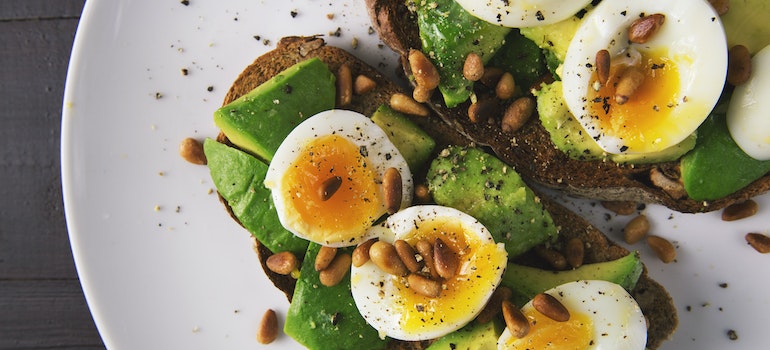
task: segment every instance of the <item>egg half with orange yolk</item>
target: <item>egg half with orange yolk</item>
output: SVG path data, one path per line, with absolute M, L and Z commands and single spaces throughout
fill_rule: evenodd
M 638 305 L 628 292 L 620 286 L 611 282 L 596 280 L 581 280 L 564 284 L 544 292 L 560 301 L 570 313 L 569 320 L 562 322 L 556 321 L 542 314 L 535 309 L 531 300 L 522 308 L 522 312 L 529 321 L 530 325 L 529 333 L 522 338 L 515 338 L 506 327 L 498 342 L 498 350 L 522 350 L 527 349 L 550 350 L 563 349 L 578 350 L 645 350 L 647 335 L 646 321 Z
M 500 282 L 507 262 L 507 254 L 502 243 L 495 243 L 487 229 L 474 218 L 454 208 L 431 205 L 409 207 L 389 217 L 384 223 L 373 228 L 373 236 L 390 243 L 400 239 L 414 246 L 421 240 L 432 242 L 438 237 L 455 253 L 460 261 L 455 276 L 441 280 L 442 289 L 438 297 L 430 297 L 417 293 L 410 286 L 406 277 L 391 275 L 382 270 L 370 261 L 358 267 L 351 267 L 351 291 L 357 307 L 365 320 L 379 332 L 381 336 L 408 341 L 434 339 L 454 331 L 469 323 L 481 311 Z
M 412 176 L 406 161 L 381 128 L 364 115 L 348 110 L 330 110 L 315 115 L 305 120 L 288 135 L 277 150 L 269 166 L 264 183 L 271 191 L 272 198 L 281 223 L 287 229 L 299 237 L 324 245 L 337 247 L 355 245 L 363 240 L 372 224 L 387 212 L 383 187 L 383 177 L 388 168 L 396 168 L 401 176 L 401 187 L 400 208 L 410 206 L 412 196 Z
M 727 67 L 727 49 L 724 31 L 718 16 L 708 2 L 700 0 L 652 0 L 648 1 L 628 0 L 602 1 L 583 19 L 567 50 L 562 73 L 565 103 L 586 131 L 608 153 L 648 153 L 660 151 L 677 144 L 694 132 L 712 110 L 719 98 L 724 85 Z M 629 43 L 628 29 L 635 20 L 651 14 L 662 14 L 666 19 L 646 43 Z M 638 68 L 644 77 L 640 86 L 631 93 L 627 102 L 620 104 L 615 102 L 616 88 L 624 72 L 629 66 Z M 607 50 L 611 58 L 611 71 L 608 82 L 600 85 L 596 72 L 596 55 L 599 50 Z

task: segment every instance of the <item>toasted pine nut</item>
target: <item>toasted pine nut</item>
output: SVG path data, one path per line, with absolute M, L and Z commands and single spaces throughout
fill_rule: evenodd
M 470 52 L 466 57 L 463 67 L 463 76 L 468 80 L 473 81 L 477 81 L 483 77 L 484 73 L 484 64 L 482 59 L 476 52 Z
M 455 252 L 439 238 L 435 239 L 433 252 L 436 271 L 440 277 L 447 279 L 454 277 L 459 266 L 459 261 Z
M 346 253 L 341 253 L 336 256 L 326 269 L 322 270 L 319 274 L 320 282 L 325 286 L 329 287 L 337 285 L 347 274 L 350 269 L 351 263 L 351 256 Z
M 207 159 L 203 149 L 203 146 L 201 142 L 193 138 L 185 138 L 180 143 L 178 152 L 181 157 L 187 161 L 194 164 L 203 165 L 207 165 Z
M 421 295 L 433 298 L 439 297 L 442 289 L 441 283 L 437 281 L 423 276 L 415 273 L 408 274 L 407 281 L 409 284 L 409 288 L 414 290 L 417 293 Z
M 485 306 L 476 318 L 477 323 L 485 324 L 492 321 L 497 314 L 501 312 L 503 301 L 506 301 L 512 297 L 512 291 L 508 288 L 504 286 L 499 286 L 493 293 Z
M 357 75 L 353 83 L 353 90 L 355 94 L 359 95 L 363 95 L 371 91 L 377 87 L 377 83 L 372 79 L 365 75 Z
M 514 97 L 516 87 L 513 75 L 509 72 L 505 72 L 501 77 L 496 86 L 495 91 L 496 95 L 499 99 L 504 100 Z
M 414 186 L 414 192 L 415 198 L 418 203 L 429 203 L 431 200 L 430 192 L 428 186 L 424 184 L 421 183 Z
M 502 131 L 511 133 L 520 129 L 530 118 L 533 114 L 536 106 L 535 102 L 532 98 L 526 97 L 520 97 L 508 106 L 503 116 L 501 124 Z
M 282 275 L 288 275 L 292 272 L 299 267 L 299 261 L 293 253 L 288 251 L 285 251 L 274 254 L 270 256 L 266 259 L 266 264 L 269 270 Z
M 649 235 L 646 239 L 647 243 L 651 248 L 655 254 L 661 261 L 665 263 L 669 263 L 674 261 L 676 257 L 676 251 L 674 245 L 669 241 L 662 237 L 653 235 Z
M 433 245 L 429 241 L 425 240 L 420 240 L 415 244 L 415 248 L 422 257 L 425 264 L 425 266 L 433 279 L 437 279 L 440 278 L 436 270 L 435 265 L 435 260 L 433 252 L 434 250 Z
M 633 214 L 636 210 L 637 204 L 631 201 L 602 201 L 601 203 L 604 208 L 609 210 L 619 215 L 629 215 Z
M 567 261 L 572 268 L 577 268 L 583 265 L 585 252 L 584 245 L 583 241 L 580 238 L 574 237 L 567 241 L 564 251 L 564 254 Z
M 369 254 L 371 261 L 375 263 L 380 269 L 392 275 L 399 276 L 406 276 L 409 271 L 399 257 L 395 248 L 392 244 L 382 241 L 378 241 L 373 243 L 369 250 Z
M 415 256 L 416 252 L 413 247 L 403 240 L 397 240 L 393 243 L 399 257 L 404 264 L 410 272 L 414 273 L 420 271 L 422 267 L 422 261 L 418 262 Z
M 316 271 L 321 271 L 327 268 L 334 259 L 337 252 L 337 248 L 330 247 L 326 246 L 322 246 L 319 250 L 318 254 L 316 256 L 314 263 L 314 267 Z
M 644 81 L 645 76 L 640 68 L 633 66 L 629 66 L 624 70 L 619 79 L 616 87 L 614 99 L 616 103 L 621 105 L 626 103 Z
M 408 96 L 401 93 L 396 93 L 391 96 L 390 101 L 390 106 L 395 110 L 404 113 L 413 115 L 424 116 L 428 116 L 430 112 L 427 107 L 419 103 L 412 98 Z
M 639 215 L 628 222 L 624 228 L 624 241 L 628 244 L 634 244 L 636 243 L 646 236 L 650 228 L 650 224 L 649 221 L 645 215 Z
M 400 209 L 403 195 L 402 178 L 398 169 L 391 167 L 385 171 L 383 179 L 383 187 L 385 206 L 388 214 L 393 214 Z
M 356 247 L 352 253 L 352 265 L 356 267 L 360 267 L 361 266 L 370 260 L 369 251 L 372 244 L 377 241 L 377 238 L 372 238 L 360 244 Z
M 547 248 L 543 246 L 536 246 L 535 249 L 536 254 L 548 262 L 554 269 L 559 270 L 564 270 L 567 266 L 567 262 L 565 257 L 559 252 L 553 249 Z
M 753 247 L 757 251 L 763 254 L 770 253 L 770 238 L 766 235 L 758 233 L 749 233 L 745 235 L 745 239 L 749 245 Z
M 672 197 L 672 198 L 677 199 L 685 197 L 687 194 L 683 184 L 675 179 L 672 179 L 665 175 L 659 168 L 654 168 L 650 170 L 650 179 L 652 183 L 656 186 L 660 188 Z
M 566 308 L 559 300 L 547 293 L 540 293 L 535 296 L 532 301 L 533 308 L 545 316 L 550 318 L 558 322 L 565 322 L 569 320 L 570 314 Z
M 602 49 L 597 52 L 595 59 L 595 64 L 598 82 L 602 85 L 606 84 L 607 80 L 609 79 L 610 71 L 611 58 L 608 50 Z
M 430 60 L 419 50 L 411 49 L 408 54 L 408 59 L 411 70 L 417 85 L 430 90 L 434 89 L 439 86 L 440 79 L 438 71 Z
M 645 43 L 652 38 L 653 35 L 657 33 L 665 21 L 665 15 L 658 13 L 642 17 L 634 21 L 630 26 L 628 32 L 628 40 L 633 43 Z
M 758 204 L 753 200 L 750 199 L 748 200 L 730 205 L 723 210 L 721 217 L 723 221 L 733 221 L 738 220 L 749 217 L 755 215 L 758 211 Z
M 751 53 L 747 47 L 743 45 L 735 45 L 728 50 L 728 59 L 727 82 L 734 86 L 737 86 L 745 83 L 750 79 L 752 71 Z
M 729 11 L 730 4 L 730 0 L 709 0 L 709 2 L 714 9 L 717 13 L 717 14 L 721 16 L 725 14 Z
M 270 344 L 277 338 L 279 329 L 278 325 L 277 316 L 275 311 L 271 309 L 267 309 L 263 315 L 260 322 L 257 330 L 256 339 L 260 344 Z
M 526 316 L 511 302 L 507 300 L 503 300 L 501 307 L 506 327 L 512 335 L 517 338 L 523 338 L 530 332 L 530 325 Z
M 337 98 L 336 102 L 338 107 L 345 106 L 350 104 L 352 100 L 353 87 L 352 74 L 351 70 L 348 64 L 342 64 L 339 68 L 337 72 L 336 83 L 337 94 Z
M 333 176 L 323 182 L 318 189 L 318 196 L 322 201 L 326 201 L 330 199 L 336 192 L 340 187 L 342 183 L 342 178 L 339 176 Z
M 428 102 L 434 90 L 427 89 L 419 85 L 417 85 L 413 90 L 412 95 L 413 99 L 417 102 L 422 103 Z

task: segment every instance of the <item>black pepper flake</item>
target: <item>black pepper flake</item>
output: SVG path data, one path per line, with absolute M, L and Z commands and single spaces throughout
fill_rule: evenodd
M 368 156 L 368 150 L 366 146 L 360 146 L 359 151 L 360 155 L 366 157 Z
M 737 332 L 734 330 L 731 329 L 727 331 L 727 335 L 730 340 L 737 340 L 738 338 Z
M 208 86 L 207 89 L 208 92 L 212 92 L 214 89 L 214 87 L 212 86 Z
M 624 152 L 628 150 L 629 147 L 625 145 L 623 145 L 619 150 L 621 151 L 619 152 Z
M 189 70 L 187 68 L 183 68 L 181 69 L 181 73 L 183 76 L 187 76 L 189 74 Z
M 536 13 L 536 17 L 538 21 L 544 21 L 545 19 L 544 15 L 543 15 L 542 11 L 539 11 L 539 9 Z
M 290 13 L 290 14 L 292 18 L 296 18 L 297 14 L 298 16 L 298 12 L 295 8 L 295 10 L 291 10 Z
M 190 2 L 187 0 L 183 0 L 179 2 L 181 3 L 181 4 L 185 6 L 189 6 Z
M 728 284 L 724 282 L 720 283 L 719 282 L 719 287 L 723 288 L 727 288 L 728 286 Z
M 335 312 L 332 316 L 331 320 L 331 324 L 335 326 L 342 320 L 342 316 L 339 312 Z
M 651 69 L 655 70 L 656 69 L 661 69 L 665 67 L 665 63 L 657 64 L 658 63 L 653 63 L 653 66 L 652 64 Z
M 291 94 L 293 89 L 293 87 L 291 85 L 287 84 L 283 87 L 283 92 L 286 94 Z
M 160 92 L 155 92 L 155 99 L 161 99 L 163 96 L 164 95 Z
M 337 28 L 334 32 L 330 32 L 329 35 L 332 36 L 337 37 L 341 37 L 342 34 L 341 29 L 342 28 L 338 27 Z

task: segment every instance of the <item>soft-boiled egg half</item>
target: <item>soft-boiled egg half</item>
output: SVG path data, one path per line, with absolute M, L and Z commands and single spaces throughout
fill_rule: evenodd
M 407 208 L 387 218 L 386 222 L 372 228 L 373 236 L 389 243 L 402 240 L 415 247 L 421 239 L 432 242 L 439 238 L 456 254 L 459 263 L 453 278 L 440 279 L 441 289 L 439 296 L 429 297 L 415 291 L 415 286 L 410 286 L 407 277 L 388 274 L 371 260 L 358 267 L 351 267 L 351 291 L 357 307 L 367 322 L 377 330 L 381 336 L 408 341 L 434 339 L 454 331 L 471 322 L 483 308 L 501 280 L 507 261 L 507 254 L 502 243 L 495 243 L 487 229 L 474 218 L 454 208 L 430 205 Z
M 556 321 L 537 311 L 530 300 L 521 310 L 530 323 L 529 333 L 521 338 L 517 338 L 506 328 L 498 341 L 498 350 L 537 349 L 541 350 L 554 349 L 613 350 L 645 350 L 647 335 L 646 321 L 637 303 L 629 293 L 619 285 L 610 282 L 597 280 L 580 280 L 558 286 L 545 292 L 560 301 L 570 313 L 569 320 L 562 322 Z
M 569 18 L 587 6 L 592 0 L 573 0 L 567 1 L 559 0 L 456 0 L 466 11 L 483 20 L 496 25 L 515 28 L 539 26 L 554 23 Z
M 652 0 L 648 1 L 628 0 L 601 1 L 584 19 L 569 46 L 563 66 L 562 76 L 565 101 L 570 110 L 590 136 L 594 138 L 601 148 L 610 153 L 649 153 L 663 150 L 679 143 L 695 131 L 715 106 L 723 88 L 727 69 L 727 49 L 724 31 L 718 16 L 706 0 Z M 643 43 L 630 43 L 628 33 L 633 21 L 653 13 L 665 16 L 662 25 Z M 624 103 L 617 103 L 615 97 L 624 72 L 635 68 L 643 78 L 638 86 Z M 598 81 L 596 57 L 599 50 L 607 50 L 611 59 L 609 79 L 603 84 Z
M 736 87 L 731 98 L 727 113 L 727 125 L 732 138 L 746 154 L 758 160 L 770 160 L 770 118 L 767 113 L 770 109 L 770 46 L 766 46 L 752 57 L 752 71 L 751 76 L 747 82 Z
M 337 247 L 355 245 L 364 239 L 367 231 L 387 210 L 384 200 L 383 177 L 388 168 L 396 168 L 401 176 L 401 208 L 410 206 L 412 196 L 412 176 L 406 161 L 384 132 L 370 119 L 356 112 L 344 110 L 329 110 L 308 118 L 295 128 L 280 145 L 269 166 L 264 183 L 271 191 L 273 201 L 282 225 L 299 237 L 324 245 Z

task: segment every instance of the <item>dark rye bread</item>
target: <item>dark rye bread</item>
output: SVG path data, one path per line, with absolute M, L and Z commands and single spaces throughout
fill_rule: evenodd
M 650 173 L 655 169 L 673 179 L 679 179 L 678 162 L 638 165 L 619 165 L 609 161 L 583 161 L 572 159 L 556 148 L 537 117 L 533 117 L 518 131 L 511 133 L 502 132 L 498 118 L 491 123 L 473 123 L 468 116 L 469 101 L 453 109 L 446 108 L 439 93 L 435 93 L 428 104 L 445 120 L 454 126 L 462 133 L 478 144 L 490 147 L 499 157 L 512 166 L 527 180 L 574 195 L 608 201 L 628 201 L 661 204 L 676 211 L 689 213 L 714 211 L 764 193 L 770 190 L 770 173 L 730 196 L 707 202 L 692 200 L 678 193 L 672 194 L 652 183 Z M 374 27 L 383 41 L 401 56 L 401 62 L 407 76 L 412 75 L 406 58 L 410 49 L 422 49 L 415 14 L 409 11 L 405 0 L 365 0 Z
M 295 63 L 314 57 L 320 58 L 334 73 L 343 63 L 349 65 L 354 77 L 360 74 L 370 77 L 378 83 L 376 89 L 362 96 L 354 96 L 352 104 L 340 108 L 351 109 L 369 115 L 380 105 L 388 102 L 391 95 L 396 92 L 400 92 L 401 88 L 387 79 L 373 68 L 342 49 L 325 45 L 324 41 L 317 37 L 288 37 L 282 39 L 274 50 L 258 58 L 240 74 L 231 87 L 224 100 L 224 104 L 231 102 Z M 589 263 L 607 261 L 624 256 L 630 252 L 607 239 L 605 235 L 582 218 L 561 206 L 541 196 L 544 204 L 552 214 L 554 221 L 561 229 L 560 241 L 556 246 L 573 237 L 579 237 L 584 241 L 587 248 L 585 262 Z M 648 277 L 645 269 L 633 294 L 639 303 L 650 324 L 648 332 L 648 347 L 653 350 L 672 335 L 678 324 L 676 310 L 670 297 L 663 287 Z M 436 116 L 411 118 L 437 140 L 437 151 L 448 145 L 471 145 L 470 141 Z M 256 247 L 263 269 L 272 282 L 291 299 L 295 281 L 290 277 L 273 273 L 265 265 L 266 258 L 273 253 L 257 241 Z M 392 341 L 389 345 L 389 349 L 424 349 L 429 342 L 410 342 Z M 517 262 L 532 265 L 539 265 L 544 263 L 534 256 L 526 256 Z M 416 183 L 424 182 L 424 174 L 417 174 Z M 220 134 L 218 138 L 220 142 L 229 143 L 224 135 Z

